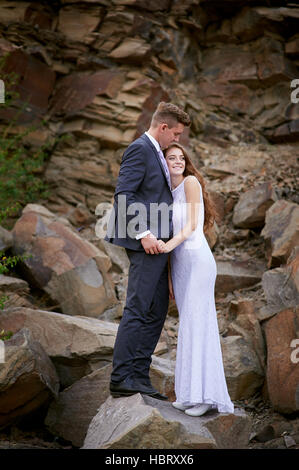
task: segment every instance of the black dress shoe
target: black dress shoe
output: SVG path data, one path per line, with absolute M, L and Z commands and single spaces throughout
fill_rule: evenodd
M 159 392 L 150 385 L 144 385 L 137 382 L 129 378 L 125 378 L 122 382 L 116 383 L 110 382 L 110 394 L 115 398 L 130 396 L 137 393 L 145 394 L 154 398 L 162 400 L 168 400 L 168 397 L 159 393 Z
M 160 400 L 168 400 L 168 397 L 158 392 L 151 384 L 152 383 L 146 384 L 144 384 L 135 379 L 133 383 L 134 383 L 135 388 L 139 390 L 139 393 L 147 395 Z
M 122 381 L 118 383 L 116 383 L 110 382 L 110 394 L 115 398 L 121 397 L 130 396 L 137 393 L 140 393 L 138 389 L 134 386 L 132 379 L 128 378 L 127 378 Z
M 149 396 L 160 400 L 167 401 L 168 399 L 168 397 L 162 394 L 155 390 L 154 393 L 149 393 L 141 392 L 139 393 L 144 393 Z

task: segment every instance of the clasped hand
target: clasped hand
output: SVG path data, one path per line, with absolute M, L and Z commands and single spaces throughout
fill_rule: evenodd
M 154 235 L 151 234 L 146 237 L 142 238 L 141 242 L 144 249 L 147 254 L 152 254 L 167 253 L 171 251 L 171 249 L 169 245 L 169 242 L 163 242 L 162 240 L 158 240 Z

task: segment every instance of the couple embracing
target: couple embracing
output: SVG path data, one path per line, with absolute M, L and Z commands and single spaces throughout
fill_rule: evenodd
M 219 412 L 233 413 L 234 407 L 229 397 L 224 372 L 214 296 L 214 289 L 217 272 L 216 263 L 203 231 L 214 222 L 215 210 L 206 190 L 203 177 L 193 164 L 185 149 L 178 142 L 185 128 L 190 126 L 190 117 L 175 104 L 161 102 L 153 115 L 150 128 L 127 148 L 123 155 L 114 198 L 114 217 L 105 239 L 111 243 L 124 247 L 130 262 L 126 302 L 115 343 L 110 388 L 111 395 L 115 397 L 129 396 L 139 392 L 161 400 L 168 400 L 167 396 L 160 393 L 152 386 L 149 376 L 151 358 L 160 336 L 168 310 L 169 299 L 175 299 L 179 314 L 179 324 L 175 376 L 175 387 L 176 401 L 171 405 L 191 416 L 201 416 L 213 407 Z M 151 224 L 151 204 L 169 206 L 169 211 L 162 213 L 162 220 Z M 133 232 L 128 228 L 133 220 L 132 207 L 140 207 L 141 203 L 145 209 L 138 221 L 137 228 Z M 120 197 L 125 198 L 126 210 L 120 209 Z

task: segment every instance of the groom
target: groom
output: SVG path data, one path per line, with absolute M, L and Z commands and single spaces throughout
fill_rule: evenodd
M 161 102 L 153 115 L 149 130 L 131 144 L 124 153 L 121 164 L 114 197 L 114 210 L 109 222 L 105 240 L 125 248 L 130 262 L 126 303 L 119 326 L 114 348 L 113 365 L 110 386 L 110 392 L 113 397 L 127 396 L 137 393 L 142 393 L 163 400 L 168 398 L 155 390 L 150 382 L 149 373 L 151 358 L 161 333 L 168 309 L 169 294 L 168 287 L 168 253 L 162 253 L 159 247 L 158 238 L 167 241 L 172 235 L 172 210 L 167 210 L 167 216 L 154 223 L 150 207 L 154 204 L 170 208 L 173 202 L 168 169 L 162 152 L 172 141 L 178 141 L 186 126 L 190 126 L 190 118 L 186 113 L 174 104 Z M 137 217 L 138 223 L 133 224 Z

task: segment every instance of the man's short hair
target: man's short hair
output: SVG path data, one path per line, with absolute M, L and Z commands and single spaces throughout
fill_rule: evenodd
M 171 128 L 174 127 L 178 122 L 188 127 L 190 126 L 191 122 L 189 115 L 181 109 L 176 105 L 171 103 L 160 102 L 155 112 L 152 117 L 151 126 L 156 127 L 162 123 L 166 123 L 170 129 Z

